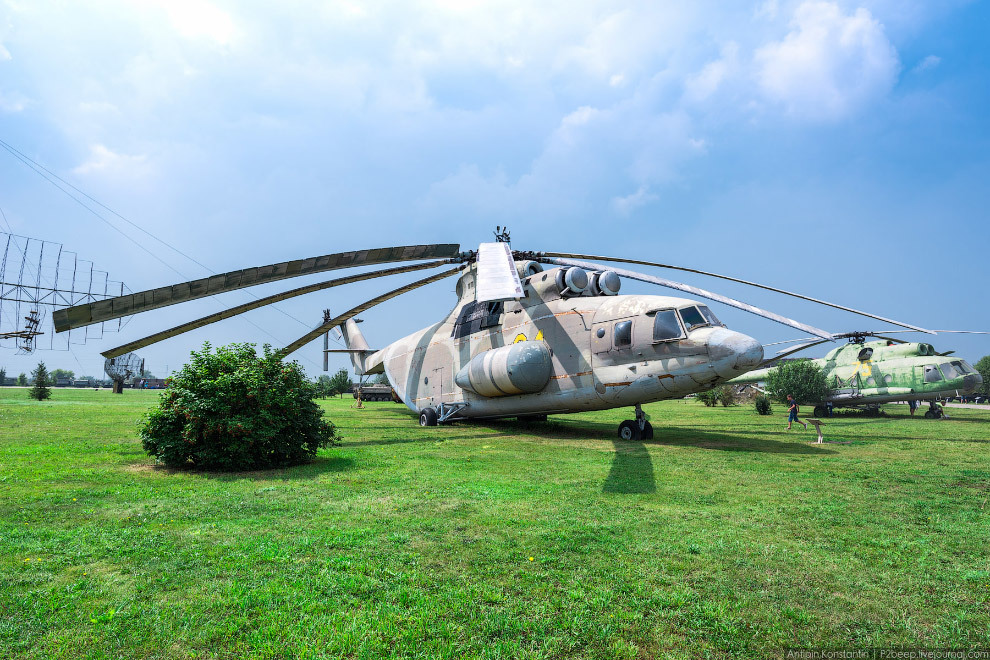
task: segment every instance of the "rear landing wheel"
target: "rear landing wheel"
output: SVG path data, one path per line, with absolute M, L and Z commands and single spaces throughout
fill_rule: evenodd
M 653 427 L 649 421 L 646 421 L 641 433 L 641 439 L 646 440 L 652 440 L 654 437 Z
M 632 420 L 625 420 L 619 425 L 618 432 L 618 437 L 623 440 L 628 441 L 638 440 L 641 439 L 641 433 L 637 422 Z M 652 427 L 649 428 L 652 435 Z
M 424 409 L 420 413 L 420 425 L 425 427 L 428 426 L 437 426 L 438 422 L 438 417 L 435 409 L 429 407 Z
M 815 406 L 813 413 L 815 418 L 819 418 L 828 416 L 828 413 L 826 407 L 821 405 L 817 405 L 819 406 Z

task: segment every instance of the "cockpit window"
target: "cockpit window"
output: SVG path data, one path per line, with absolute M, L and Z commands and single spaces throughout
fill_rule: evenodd
M 503 309 L 503 302 L 470 302 L 463 307 L 455 323 L 452 333 L 452 338 L 457 339 L 490 327 L 499 326 Z
M 954 361 L 951 363 L 961 374 L 973 373 L 973 369 L 964 361 Z
M 632 342 L 632 323 L 631 319 L 626 321 L 621 321 L 615 324 L 613 334 L 614 340 L 614 344 L 617 348 L 630 346 Z
M 711 325 L 716 326 L 724 326 L 713 313 L 708 306 L 703 305 L 699 305 L 698 308 L 703 316 Z
M 689 331 L 697 327 L 707 325 L 708 321 L 701 314 L 697 307 L 692 306 L 680 309 L 679 312 L 685 326 Z
M 938 369 L 935 365 L 924 365 L 924 381 L 927 383 L 933 383 L 942 380 L 942 376 Z
M 960 377 L 963 374 L 953 366 L 959 364 L 958 362 L 948 363 L 949 362 L 940 364 L 940 368 L 946 379 L 952 379 Z
M 653 339 L 655 342 L 679 338 L 682 334 L 681 328 L 674 310 L 657 311 L 654 322 Z

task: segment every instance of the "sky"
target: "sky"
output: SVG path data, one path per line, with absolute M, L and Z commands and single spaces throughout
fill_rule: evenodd
M 987 2 L 897 0 L 712 2 L 354 2 L 100 1 L 84 3 L 0 0 L 0 139 L 87 195 L 72 199 L 7 152 L 0 149 L 0 229 L 61 244 L 136 291 L 245 267 L 353 249 L 439 242 L 475 249 L 499 225 L 508 225 L 515 249 L 568 251 L 656 260 L 746 278 L 934 329 L 990 330 L 987 301 L 990 188 L 990 46 L 983 37 L 990 15 Z M 309 295 L 140 350 L 156 376 L 176 369 L 205 341 L 287 344 L 321 322 L 323 309 L 343 310 L 421 275 L 414 273 Z M 121 331 L 65 349 L 25 355 L 0 347 L 0 365 L 13 375 L 37 364 L 98 376 L 103 370 L 99 351 L 252 298 L 245 291 L 134 316 Z M 451 278 L 364 313 L 363 331 L 377 348 L 441 319 L 455 303 Z M 886 324 L 760 290 L 689 274 L 655 270 L 655 274 L 708 288 L 834 332 L 885 329 Z M 726 324 L 765 343 L 799 337 L 797 331 L 731 308 L 712 306 Z M 990 353 L 990 336 L 942 334 L 929 340 L 972 361 Z M 321 372 L 321 341 L 295 354 L 311 376 Z M 324 275 L 253 289 L 258 296 L 328 278 Z M 623 293 L 667 293 L 644 284 L 625 282 Z

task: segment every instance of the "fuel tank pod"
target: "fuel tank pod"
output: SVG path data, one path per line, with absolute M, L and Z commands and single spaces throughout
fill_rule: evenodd
M 545 388 L 550 379 L 552 368 L 551 356 L 547 345 L 541 341 L 521 341 L 511 345 L 486 351 L 474 357 L 458 371 L 454 380 L 458 387 L 486 397 L 495 397 L 538 392 Z

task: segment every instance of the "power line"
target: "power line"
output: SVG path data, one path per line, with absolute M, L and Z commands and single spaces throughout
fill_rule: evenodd
M 60 182 L 107 210 L 147 235 L 211 273 L 216 274 L 212 269 L 151 233 L 60 177 L 50 170 L 21 152 L 0 138 L 0 146 L 27 167 L 43 178 L 116 232 L 184 279 L 189 279 L 187 276 L 130 236 L 57 182 Z M 280 344 L 285 342 L 250 319 L 245 318 L 244 320 Z M 272 308 L 309 329 L 310 325 L 272 304 Z M 245 291 L 250 297 L 259 298 L 253 292 Z M 316 362 L 304 356 L 306 360 L 317 366 Z M 215 296 L 210 296 L 218 300 Z

